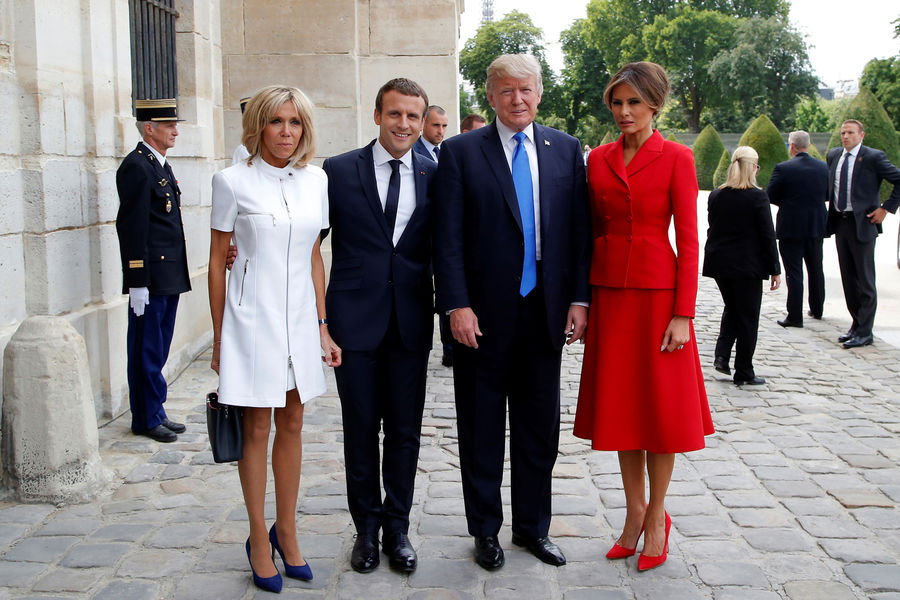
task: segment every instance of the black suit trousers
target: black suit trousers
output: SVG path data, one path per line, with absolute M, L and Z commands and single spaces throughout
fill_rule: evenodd
M 337 387 L 341 401 L 348 505 L 358 534 L 375 536 L 381 528 L 385 534 L 408 533 L 410 511 L 412 504 L 419 449 L 429 350 L 407 350 L 401 342 L 395 315 L 380 346 L 372 351 L 343 351 L 341 366 L 335 369 Z M 379 460 L 379 434 L 383 424 L 383 460 Z M 382 499 L 379 477 L 380 471 L 384 489 L 384 499 Z
M 787 320 L 796 323 L 803 323 L 803 293 L 804 289 L 803 274 L 803 264 L 805 261 L 809 288 L 808 295 L 808 303 L 810 312 L 817 317 L 822 317 L 825 294 L 825 283 L 823 267 L 823 237 L 809 238 L 783 239 L 779 240 L 779 249 L 785 272 L 787 291 Z
M 477 350 L 454 343 L 454 378 L 461 470 L 466 514 L 469 534 L 478 537 L 494 536 L 499 532 L 503 519 L 501 492 L 505 451 L 505 438 L 508 402 L 510 446 L 512 531 L 533 539 L 548 535 L 551 516 L 551 479 L 559 444 L 561 349 L 554 348 L 547 328 L 542 286 L 539 280 L 538 287 L 509 310 L 515 313 L 515 334 L 503 344 L 481 344 Z M 491 331 L 483 331 L 485 337 L 490 336 Z
M 758 327 L 762 293 L 762 279 L 727 278 L 714 278 L 723 299 L 724 305 L 719 334 L 715 349 L 715 356 L 724 358 L 728 363 L 733 346 L 735 349 L 734 372 L 734 380 L 750 380 L 756 375 L 752 363 L 758 336 Z
M 852 212 L 840 214 L 835 220 L 835 239 L 845 301 L 853 322 L 849 330 L 862 337 L 872 335 L 877 303 L 877 294 L 874 256 L 875 238 L 861 243 L 858 238 L 855 216 Z

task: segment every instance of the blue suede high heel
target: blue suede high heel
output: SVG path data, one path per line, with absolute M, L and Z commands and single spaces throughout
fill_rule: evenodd
M 254 584 L 261 589 L 271 592 L 280 593 L 283 586 L 283 582 L 281 574 L 279 573 L 271 577 L 262 577 L 258 576 L 253 567 L 251 561 L 250 565 Z M 250 562 L 250 549 L 249 536 L 246 542 L 246 550 L 248 558 L 248 562 Z
M 284 566 L 286 576 L 295 579 L 306 581 L 311 581 L 314 577 L 308 562 L 298 566 L 291 565 L 286 561 L 284 553 L 280 546 L 274 523 L 269 532 L 269 539 L 273 548 L 273 559 L 275 550 L 281 556 Z

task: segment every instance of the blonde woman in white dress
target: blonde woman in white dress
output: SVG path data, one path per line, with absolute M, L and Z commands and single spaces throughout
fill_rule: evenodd
M 325 311 L 325 271 L 320 249 L 320 231 L 328 227 L 327 178 L 322 170 L 308 163 L 316 152 L 311 103 L 297 87 L 269 86 L 252 97 L 243 116 L 243 142 L 251 157 L 215 174 L 212 181 L 211 238 L 209 269 L 209 294 L 214 334 L 212 367 L 219 375 L 219 400 L 225 404 L 243 407 L 243 459 L 237 463 L 251 530 L 246 547 L 255 585 L 269 591 L 281 591 L 283 581 L 273 559 L 275 550 L 280 554 L 287 576 L 310 581 L 313 575 L 298 546 L 295 519 L 300 477 L 304 404 L 327 390 L 322 365 L 339 366 L 342 352 L 329 336 Z M 267 452 L 273 409 L 275 426 L 272 461 L 275 484 L 276 521 L 268 531 L 264 514 L 268 467 Z M 232 237 L 238 253 L 226 287 L 226 257 Z

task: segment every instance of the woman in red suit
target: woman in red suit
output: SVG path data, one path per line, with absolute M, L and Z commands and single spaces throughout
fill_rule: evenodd
M 605 88 L 604 99 L 622 133 L 617 141 L 592 150 L 587 164 L 594 244 L 590 279 L 592 295 L 574 435 L 591 440 L 594 450 L 618 450 L 627 507 L 624 529 L 606 558 L 631 557 L 643 532 L 644 544 L 638 563 L 639 571 L 665 563 L 671 522 L 663 504 L 677 453 L 704 448 L 704 436 L 714 433 L 692 324 L 698 281 L 697 197 L 698 187 L 692 153 L 687 147 L 665 140 L 651 125 L 671 89 L 665 71 L 653 62 L 626 63 Z M 668 229 L 674 217 L 676 253 L 669 242 Z M 645 498 L 644 479 L 645 464 L 650 483 L 649 504 Z

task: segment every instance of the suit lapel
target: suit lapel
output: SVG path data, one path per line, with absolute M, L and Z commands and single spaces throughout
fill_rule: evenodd
M 540 229 L 542 247 L 547 242 L 545 233 L 553 230 L 551 226 L 551 213 L 550 208 L 551 200 L 550 185 L 552 180 L 551 167 L 554 149 L 550 142 L 545 136 L 544 128 L 536 123 L 533 123 L 533 131 L 539 174 L 539 191 Z
M 621 135 L 620 138 L 613 144 L 611 149 L 605 153 L 604 158 L 612 171 L 622 182 L 627 187 L 628 178 L 624 162 L 623 140 Z
M 373 213 L 373 217 L 388 240 L 392 241 L 392 233 L 388 231 L 387 222 L 384 215 L 384 210 L 379 199 L 376 179 L 375 174 L 373 154 L 372 150 L 375 140 L 360 150 L 357 164 L 361 187 L 363 190 L 368 204 Z
M 662 155 L 664 141 L 660 133 L 655 129 L 652 134 L 639 149 L 627 166 L 625 167 L 628 177 L 632 177 L 639 171 L 652 163 Z
M 521 216 L 518 207 L 518 202 L 510 169 L 506 159 L 504 150 L 501 144 L 496 125 L 493 123 L 483 129 L 482 151 L 486 160 L 501 188 L 505 200 L 516 221 L 521 232 L 522 230 Z

